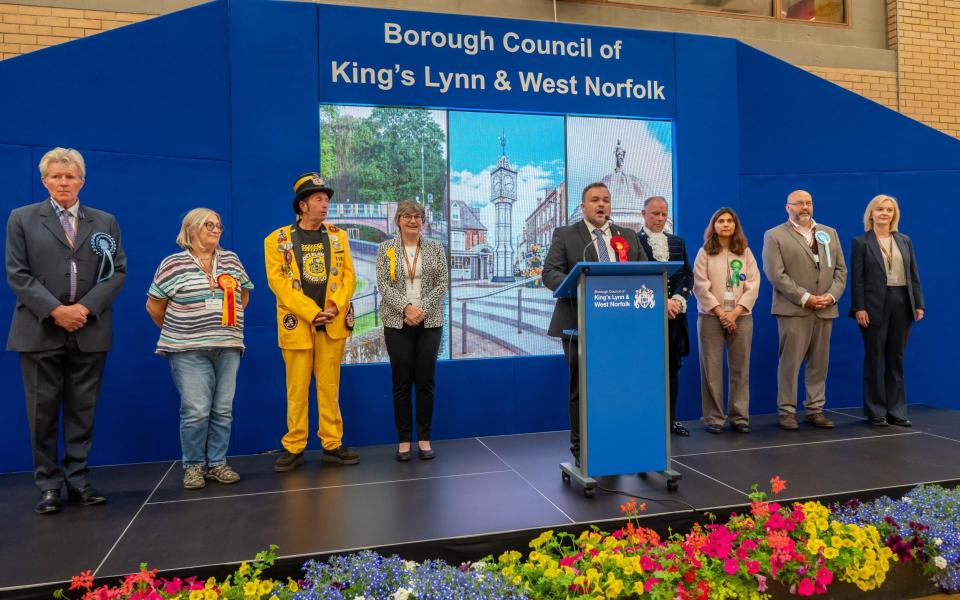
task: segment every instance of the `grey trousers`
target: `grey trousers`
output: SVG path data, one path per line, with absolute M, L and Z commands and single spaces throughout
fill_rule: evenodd
M 71 488 L 80 488 L 88 483 L 87 459 L 92 443 L 95 411 L 106 358 L 106 352 L 82 352 L 77 348 L 75 336 L 70 335 L 64 347 L 47 351 L 19 353 L 33 453 L 34 481 L 41 491 L 60 489 L 64 482 Z M 63 434 L 64 450 L 62 463 L 59 459 L 58 441 L 61 425 Z
M 742 315 L 736 320 L 737 332 L 729 335 L 724 329 L 718 317 L 699 313 L 697 325 L 700 357 L 702 419 L 706 425 L 722 425 L 726 419 L 724 412 L 723 371 L 724 349 L 726 349 L 728 367 L 729 397 L 728 407 L 730 422 L 736 424 L 749 424 L 749 371 L 753 329 L 752 315 Z
M 833 319 L 822 319 L 813 314 L 803 316 L 777 316 L 779 336 L 778 365 L 778 412 L 780 416 L 794 416 L 797 410 L 798 378 L 800 367 L 805 364 L 805 387 L 806 397 L 803 407 L 807 414 L 822 413 L 825 402 L 825 389 L 829 360 L 830 339 Z

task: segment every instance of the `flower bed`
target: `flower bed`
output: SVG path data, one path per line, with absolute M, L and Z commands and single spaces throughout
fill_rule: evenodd
M 776 587 L 798 596 L 820 595 L 845 582 L 865 592 L 883 587 L 891 568 L 900 563 L 915 563 L 939 588 L 960 592 L 960 490 L 921 485 L 897 501 L 885 497 L 869 503 L 850 502 L 830 508 L 816 501 L 782 505 L 754 487 L 748 513 L 731 515 L 726 521 L 695 524 L 689 532 L 663 536 L 639 523 L 645 505 L 630 501 L 621 507 L 628 524 L 610 534 L 592 528 L 579 534 L 544 532 L 531 541 L 528 555 L 513 551 L 456 568 L 441 561 L 416 563 L 367 551 L 305 563 L 303 580 L 282 582 L 262 577 L 264 570 L 274 563 L 276 546 L 260 554 L 224 580 L 164 579 L 143 565 L 139 573 L 128 576 L 116 586 L 95 586 L 90 571 L 74 578 L 70 590 L 81 590 L 83 600 L 190 600 L 294 598 L 298 600 L 344 599 L 509 598 L 553 598 L 750 599 L 770 598 Z M 785 488 L 786 482 L 774 476 L 770 488 L 775 495 Z

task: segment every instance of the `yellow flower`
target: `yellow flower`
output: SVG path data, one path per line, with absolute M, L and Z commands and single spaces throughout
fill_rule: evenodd
M 206 589 L 204 595 L 204 600 L 215 600 L 218 598 L 219 594 L 213 589 Z
M 529 542 L 529 547 L 534 548 L 538 548 L 545 544 L 553 538 L 553 533 L 552 529 L 547 531 L 543 532 L 538 536 Z
M 836 547 L 829 547 L 824 550 L 823 554 L 826 559 L 833 559 L 835 558 L 840 554 Z
M 811 537 L 806 544 L 806 548 L 809 553 L 814 554 L 818 552 L 820 548 L 826 546 L 821 539 L 815 537 Z
M 513 580 L 514 585 L 518 585 L 520 584 L 522 580 L 521 576 L 518 575 L 514 577 Z
M 611 598 L 619 598 L 624 588 L 623 582 L 615 577 L 613 573 L 609 573 L 606 585 L 606 597 Z
M 249 581 L 244 585 L 243 590 L 245 595 L 252 596 L 257 594 L 258 587 L 257 582 L 253 581 Z
M 594 583 L 599 582 L 600 578 L 600 574 L 598 570 L 592 567 L 587 570 L 585 574 L 588 582 Z
M 214 577 L 210 577 L 206 582 L 205 585 L 205 589 L 209 589 L 213 588 L 216 584 L 216 580 Z
M 259 590 L 260 595 L 265 595 L 269 593 L 273 588 L 273 581 L 269 580 L 260 581 Z
M 519 551 L 512 550 L 502 553 L 499 558 L 499 561 L 503 563 L 514 563 L 518 561 L 522 556 Z
M 250 568 L 247 562 L 243 561 L 245 562 L 242 562 L 238 570 L 238 574 L 244 577 L 248 575 L 251 569 Z
M 839 536 L 835 535 L 831 537 L 831 541 L 830 545 L 834 548 L 840 548 L 843 543 L 843 539 Z
M 824 518 L 818 518 L 816 522 L 818 530 L 825 531 L 829 528 L 829 525 L 827 520 L 824 516 Z
M 189 600 L 203 600 L 204 596 L 204 590 L 192 590 L 189 596 Z
M 645 594 L 644 581 L 635 581 L 632 588 L 633 593 L 639 596 Z

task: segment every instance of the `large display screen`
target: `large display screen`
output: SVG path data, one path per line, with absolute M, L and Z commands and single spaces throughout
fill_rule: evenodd
M 619 225 L 637 229 L 642 225 L 642 203 L 648 196 L 666 197 L 672 220 L 674 204 L 672 125 L 671 121 L 436 110 L 410 108 L 321 105 L 320 112 L 320 171 L 335 192 L 327 220 L 348 232 L 358 280 L 354 301 L 357 320 L 352 339 L 348 342 L 345 363 L 386 362 L 374 265 L 377 246 L 398 234 L 394 218 L 399 201 L 416 199 L 427 211 L 423 234 L 447 248 L 451 281 L 440 357 L 458 359 L 560 353 L 560 340 L 545 335 L 554 305 L 552 293 L 543 286 L 540 273 L 555 228 L 581 219 L 580 194 L 586 184 L 599 181 L 607 184 L 612 196 L 612 219 Z

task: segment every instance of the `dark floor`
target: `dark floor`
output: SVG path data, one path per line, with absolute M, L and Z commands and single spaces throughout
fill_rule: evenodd
M 619 520 L 625 496 L 602 490 L 588 500 L 577 485 L 562 482 L 557 463 L 569 459 L 566 431 L 434 442 L 437 460 L 396 463 L 393 446 L 360 447 L 361 465 L 342 468 L 321 463 L 314 452 L 296 472 L 275 474 L 272 455 L 231 457 L 231 463 L 244 479 L 232 487 L 209 482 L 203 491 L 182 490 L 179 462 L 95 468 L 92 481 L 109 497 L 108 505 L 85 508 L 70 503 L 59 515 L 42 517 L 31 511 L 39 496 L 28 473 L 0 475 L 0 522 L 4 523 L 0 554 L 0 591 L 63 582 L 83 570 L 92 569 L 98 578 L 134 572 L 142 561 L 165 571 L 238 562 L 275 543 L 284 558 L 374 547 L 383 547 Z M 960 412 L 915 405 L 910 408 L 914 428 L 868 428 L 858 408 L 827 411 L 837 426 L 832 431 L 803 426 L 796 433 L 778 430 L 775 415 L 754 416 L 751 434 L 708 435 L 697 422 L 687 422 L 694 434 L 688 438 L 672 437 L 673 467 L 684 475 L 678 492 L 668 493 L 663 476 L 651 473 L 646 480 L 633 475 L 601 478 L 601 487 L 647 497 L 648 516 L 745 505 L 750 486 L 778 475 L 789 482 L 782 499 L 854 494 L 924 483 L 960 480 Z

